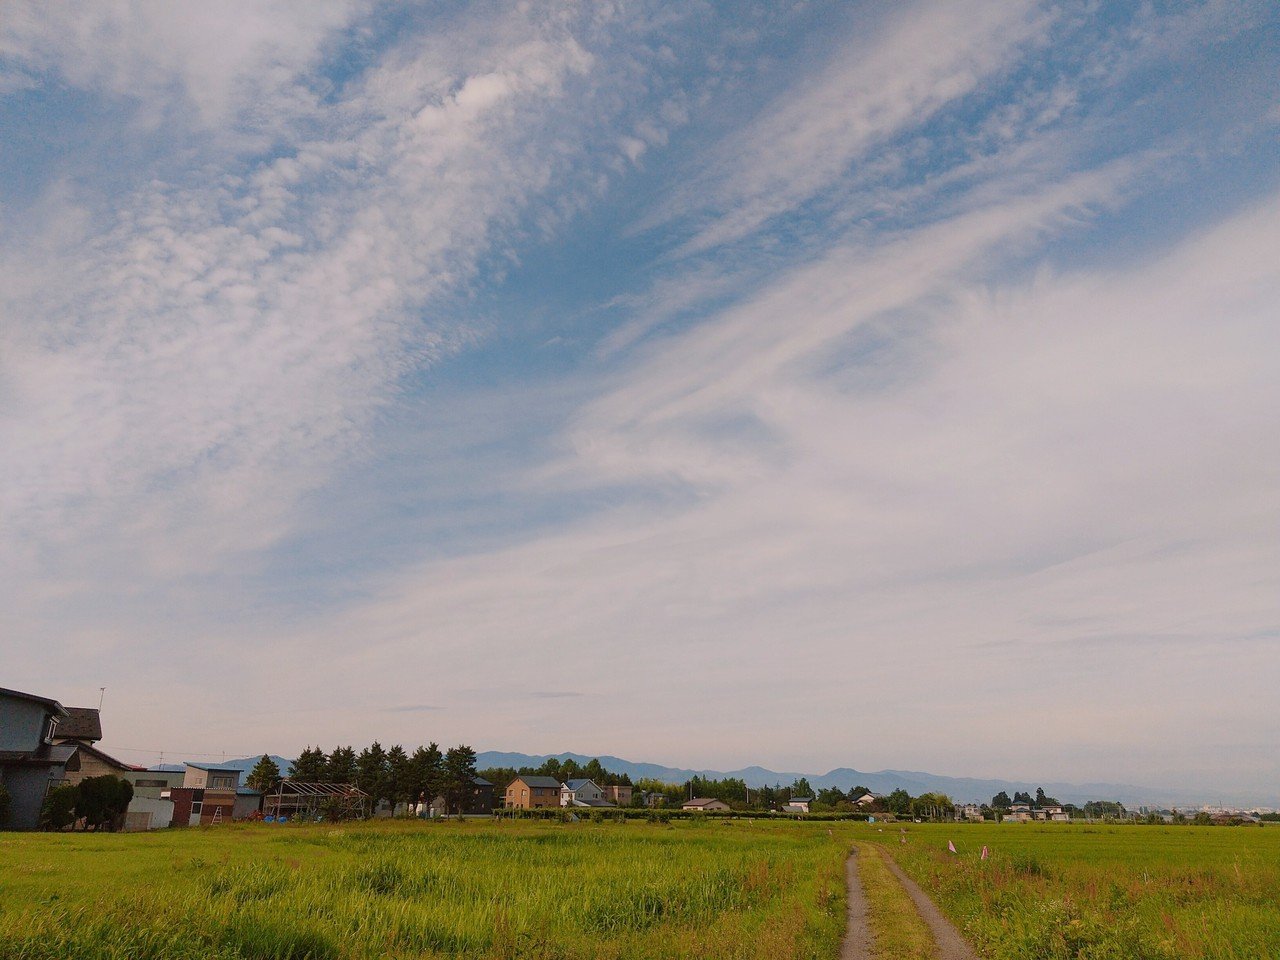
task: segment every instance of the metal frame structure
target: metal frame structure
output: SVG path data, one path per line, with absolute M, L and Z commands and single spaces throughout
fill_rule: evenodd
M 328 812 L 331 802 L 337 801 L 338 809 L 344 819 L 363 819 L 369 815 L 371 797 L 353 784 L 296 781 L 286 778 L 279 782 L 275 790 L 264 797 L 263 816 L 314 819 Z

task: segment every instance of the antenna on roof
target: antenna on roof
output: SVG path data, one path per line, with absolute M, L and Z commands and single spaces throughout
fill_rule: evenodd
M 101 710 L 105 693 L 105 686 L 100 687 L 100 693 L 99 710 Z

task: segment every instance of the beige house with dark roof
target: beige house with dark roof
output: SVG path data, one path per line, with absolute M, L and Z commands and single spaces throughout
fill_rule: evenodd
M 720 800 L 713 798 L 695 798 L 685 802 L 682 806 L 682 810 L 709 812 L 713 811 L 718 812 L 730 811 L 731 807 L 726 803 Z

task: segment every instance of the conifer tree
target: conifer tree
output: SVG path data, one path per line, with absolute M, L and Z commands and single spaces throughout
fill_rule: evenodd
M 263 794 L 270 793 L 279 784 L 281 776 L 278 764 L 268 755 L 264 754 L 250 772 L 246 780 L 246 786 Z
M 418 747 L 410 761 L 412 784 L 410 794 L 411 802 L 421 801 L 429 804 L 441 795 L 443 764 L 443 756 L 436 742 L 432 742 L 426 747 Z
M 377 802 L 387 797 L 386 754 L 379 742 L 375 741 L 371 746 L 362 750 L 356 760 L 357 777 L 356 781 L 359 788 L 370 795 L 376 807 Z
M 313 748 L 309 746 L 303 750 L 293 762 L 290 776 L 294 781 L 311 783 L 322 782 L 327 779 L 327 762 L 325 754 L 318 746 Z
M 344 747 L 336 747 L 329 756 L 327 762 L 327 781 L 343 784 L 350 784 L 355 782 L 357 778 L 356 755 L 351 745 Z
M 474 783 L 476 755 L 471 746 L 459 745 L 447 751 L 444 761 L 444 794 L 449 811 L 461 812 L 464 804 L 473 794 L 475 787 Z

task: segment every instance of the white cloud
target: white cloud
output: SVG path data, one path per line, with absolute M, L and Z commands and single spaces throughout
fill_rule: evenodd
M 984 247 L 1051 213 L 1030 203 L 984 215 L 1000 232 L 969 218 L 869 257 L 858 272 L 853 251 L 779 281 L 778 287 L 696 331 L 670 339 L 579 421 L 563 476 L 669 483 L 701 492 L 657 509 L 634 507 L 511 549 L 427 567 L 403 577 L 370 607 L 343 619 L 334 632 L 374 641 L 312 676 L 322 689 L 350 670 L 408 674 L 396 694 L 446 701 L 469 736 L 485 745 L 539 747 L 541 730 L 561 730 L 567 715 L 552 704 L 535 714 L 450 693 L 480 665 L 494 686 L 591 690 L 593 723 L 569 747 L 697 762 L 913 764 L 955 772 L 1073 778 L 1162 777 L 1171 767 L 1170 734 L 1181 757 L 1209 752 L 1225 727 L 1277 733 L 1265 691 L 1274 686 L 1278 545 L 1273 534 L 1280 346 L 1273 321 L 1280 276 L 1268 254 L 1280 240 L 1280 197 L 1147 264 L 1123 270 L 1039 277 L 1022 284 L 980 285 L 962 275 L 961 239 L 985 234 Z M 807 363 L 821 325 L 851 337 L 836 363 L 827 337 L 820 367 Z M 1233 783 L 1260 787 L 1276 770 L 1232 771 Z M 814 291 L 807 323 L 794 323 L 794 292 Z M 809 717 L 802 744 L 778 715 Z M 920 282 L 920 263 L 944 264 Z
M 773 216 L 792 210 L 845 176 L 869 151 L 906 130 L 920 126 L 941 108 L 974 92 L 984 82 L 1013 63 L 1043 37 L 1051 18 L 1034 1 L 996 2 L 989 0 L 967 0 L 955 3 L 913 3 L 898 6 L 868 30 L 859 20 L 828 62 L 781 95 L 759 117 L 723 142 L 709 173 L 681 203 L 686 205 L 710 191 L 718 215 L 683 248 L 690 254 L 747 236 Z
M 75 205 L 84 188 L 51 192 L 29 220 L 48 223 L 42 233 L 11 236 L 3 259 L 13 280 L 0 307 L 0 442 L 6 450 L 0 508 L 13 550 L 24 541 L 67 547 L 72 567 L 87 559 L 74 546 L 87 537 L 87 554 L 114 554 L 169 573 L 211 567 L 271 543 L 286 529 L 295 499 L 355 448 L 373 411 L 393 396 L 400 378 L 477 335 L 469 326 L 420 312 L 468 281 L 498 230 L 512 226 L 530 200 L 566 178 L 582 147 L 568 134 L 583 122 L 562 105 L 564 83 L 590 68 L 592 59 L 568 32 L 547 21 L 516 16 L 514 23 L 466 22 L 415 51 L 405 45 L 350 89 L 325 136 L 297 143 L 288 154 L 255 166 L 193 172 L 182 182 L 152 181 L 96 216 Z M 99 24 L 86 35 L 114 34 Z
M 216 3 L 134 3 L 127 0 L 100 0 L 53 4 L 15 0 L 6 4 L 0 47 L 0 84 L 30 86 L 48 72 L 76 87 L 142 102 L 148 110 L 171 116 L 186 113 L 201 126 L 215 127 L 237 120 L 268 125 L 283 112 L 292 114 L 309 99 L 302 77 L 314 67 L 334 35 L 371 7 L 365 0 L 327 0 L 317 3 L 294 0 L 232 0 Z

